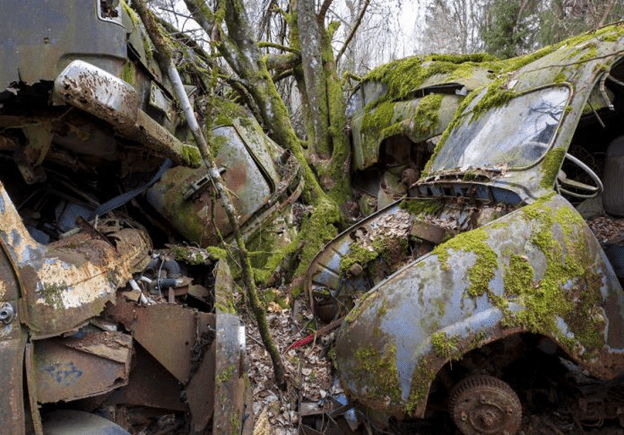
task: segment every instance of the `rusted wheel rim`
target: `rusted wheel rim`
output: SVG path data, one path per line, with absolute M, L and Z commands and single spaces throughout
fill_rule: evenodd
M 517 395 L 508 384 L 496 378 L 485 375 L 478 375 L 469 377 L 459 382 L 454 388 L 451 394 L 449 409 L 455 423 L 464 435 L 486 434 L 491 435 L 515 435 L 520 426 L 522 414 L 521 405 Z

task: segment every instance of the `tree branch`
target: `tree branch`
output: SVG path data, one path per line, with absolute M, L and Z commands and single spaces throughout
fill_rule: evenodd
M 274 71 L 278 73 L 286 70 L 291 69 L 301 64 L 301 55 L 292 53 L 285 55 L 270 54 L 266 59 L 267 68 Z
M 604 24 L 607 18 L 614 6 L 616 2 L 616 0 L 611 0 L 611 2 L 606 6 L 603 14 L 601 18 L 596 27 L 597 28 L 602 27 Z
M 370 0 L 366 0 L 348 36 L 340 50 L 336 56 L 336 63 L 338 63 L 341 57 L 345 52 L 347 47 L 355 35 L 356 32 L 361 24 L 364 15 L 370 3 Z
M 252 269 L 248 254 L 243 238 L 236 209 L 230 199 L 222 178 L 213 158 L 209 151 L 207 142 L 197 121 L 177 71 L 173 63 L 170 50 L 160 32 L 153 17 L 148 10 L 143 0 L 134 0 L 137 10 L 157 49 L 159 61 L 163 70 L 167 71 L 175 89 L 184 113 L 214 185 L 219 194 L 233 231 L 238 249 L 243 280 L 247 289 L 247 299 L 256 319 L 261 336 L 265 347 L 272 359 L 276 383 L 280 389 L 286 390 L 285 371 L 279 352 L 272 339 L 264 311 L 262 307 L 258 296 L 253 278 Z
M 323 25 L 327 12 L 333 2 L 333 0 L 325 0 L 321 7 L 321 8 L 317 17 L 319 25 Z
M 284 45 L 271 42 L 265 42 L 260 41 L 262 42 L 258 42 L 258 47 L 261 48 L 275 48 L 282 51 L 285 51 L 293 53 L 300 54 L 300 50 L 295 49 Z

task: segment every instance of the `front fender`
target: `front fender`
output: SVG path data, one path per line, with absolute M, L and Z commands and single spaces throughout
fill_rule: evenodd
M 438 371 L 447 361 L 460 359 L 466 352 L 508 335 L 525 331 L 542 334 L 554 340 L 580 365 L 598 377 L 609 378 L 617 375 L 624 362 L 624 338 L 617 332 L 623 330 L 624 306 L 621 287 L 600 246 L 583 219 L 566 200 L 557 195 L 544 198 L 477 229 L 463 233 L 435 248 L 431 253 L 408 265 L 371 290 L 349 315 L 338 336 L 336 347 L 336 357 L 343 386 L 352 397 L 366 406 L 393 414 L 424 415 L 429 388 Z

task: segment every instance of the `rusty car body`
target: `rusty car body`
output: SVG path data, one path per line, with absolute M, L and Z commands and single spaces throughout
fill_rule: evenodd
M 0 380 L 6 395 L 0 406 L 2 433 L 72 433 L 133 433 L 155 424 L 188 433 L 249 434 L 253 421 L 246 371 L 245 328 L 231 304 L 236 290 L 226 262 L 204 249 L 228 239 L 231 229 L 180 111 L 169 78 L 162 72 L 153 55 L 153 45 L 136 13 L 122 0 L 8 1 L 0 3 L 0 14 L 8 18 L 0 31 Z M 282 212 L 302 191 L 296 160 L 263 134 L 257 123 L 241 109 L 229 109 L 211 128 L 211 148 L 227 188 L 233 193 L 245 237 L 250 237 L 266 222 Z M 202 82 L 188 75 L 187 91 L 196 101 L 202 97 Z
M 464 434 L 514 434 L 522 427 L 522 412 L 536 402 L 532 384 L 549 365 L 600 384 L 604 395 L 595 394 L 574 407 L 574 421 L 622 421 L 620 401 L 605 392 L 621 384 L 624 368 L 624 312 L 622 236 L 595 236 L 590 226 L 595 215 L 614 222 L 624 216 L 624 127 L 624 29 L 620 23 L 511 61 L 490 84 L 468 96 L 438 144 L 420 179 L 410 187 L 410 196 L 375 213 L 337 237 L 316 257 L 308 273 L 306 285 L 317 315 L 328 321 L 348 313 L 336 338 L 335 359 L 342 387 L 359 411 L 360 420 L 381 431 L 397 425 L 418 424 L 441 414 Z

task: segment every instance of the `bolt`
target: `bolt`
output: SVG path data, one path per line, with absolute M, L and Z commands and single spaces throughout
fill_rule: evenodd
M 466 412 L 464 411 L 462 411 L 460 415 L 462 421 L 466 421 L 468 417 Z
M 7 324 L 11 323 L 14 317 L 15 313 L 14 309 L 12 305 L 8 303 L 6 303 L 1 307 L 0 308 L 0 321 L 6 324 Z
M 512 407 L 507 407 L 506 412 L 507 410 L 507 413 L 511 415 L 512 413 L 513 415 L 514 411 Z
M 484 395 L 480 395 L 479 398 L 480 403 L 485 404 L 487 401 L 485 396 Z

